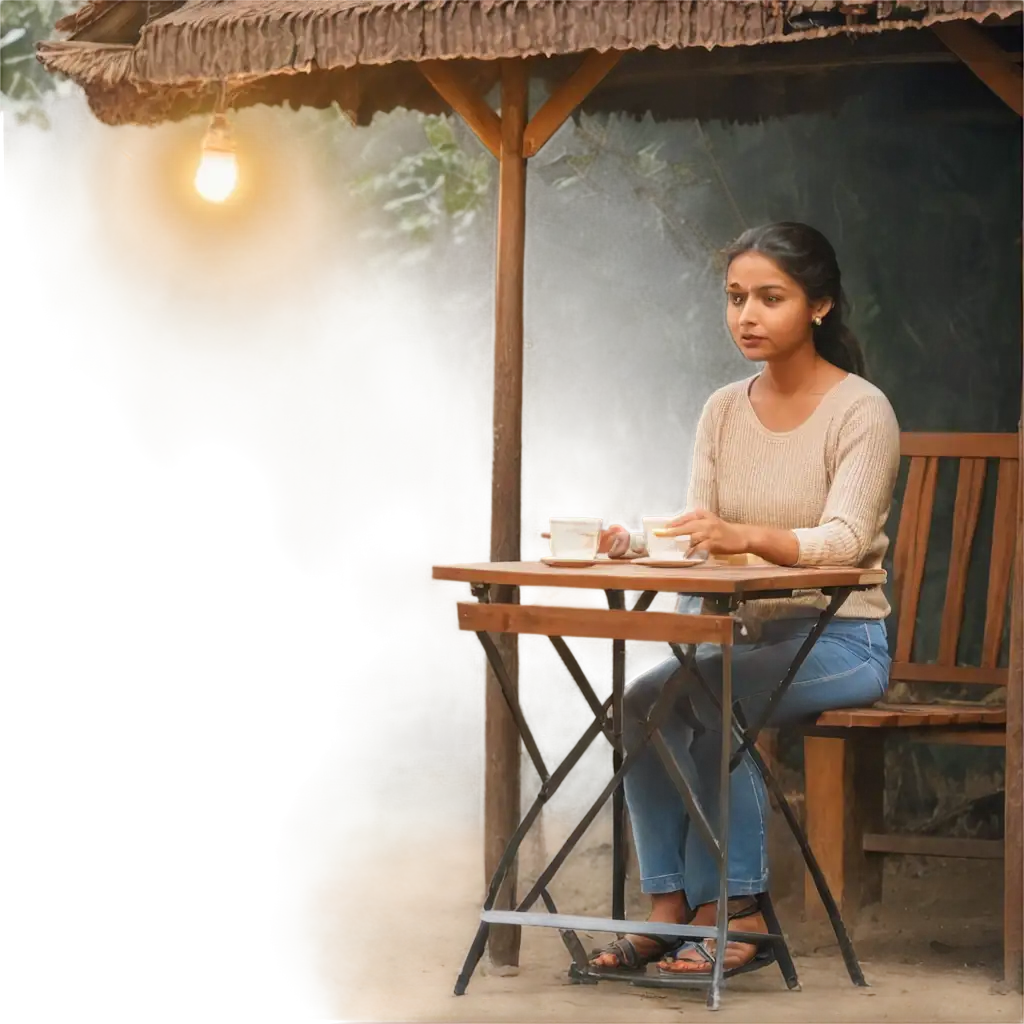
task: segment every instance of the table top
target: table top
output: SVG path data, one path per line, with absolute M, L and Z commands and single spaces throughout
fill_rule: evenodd
M 625 560 L 609 560 L 595 565 L 577 568 L 552 567 L 540 562 L 502 562 L 433 566 L 433 579 L 479 584 L 668 592 L 696 595 L 736 595 L 844 588 L 864 589 L 886 582 L 885 570 L 842 567 L 783 567 L 765 564 L 741 566 L 722 564 L 709 564 L 679 568 L 659 568 L 634 564 Z

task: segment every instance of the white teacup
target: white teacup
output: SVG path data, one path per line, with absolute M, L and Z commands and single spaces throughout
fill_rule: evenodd
M 669 522 L 676 517 L 666 516 L 645 516 L 642 520 L 645 534 L 648 556 L 655 559 L 674 560 L 681 560 L 686 558 L 690 545 L 690 535 L 683 535 L 675 537 L 657 537 L 654 531 L 666 528 Z
M 552 556 L 556 558 L 579 560 L 593 560 L 597 555 L 603 520 L 598 518 L 581 517 L 550 518 L 550 545 Z

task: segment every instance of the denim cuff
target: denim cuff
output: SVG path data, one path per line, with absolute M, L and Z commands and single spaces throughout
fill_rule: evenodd
M 729 897 L 749 895 L 755 895 L 767 891 L 768 887 L 768 877 L 767 873 L 760 879 L 728 879 L 727 890 Z M 719 895 L 717 879 L 712 888 L 705 889 L 696 889 L 687 892 L 687 899 L 690 906 L 695 908 L 706 903 L 717 902 Z
M 645 894 L 658 894 L 675 892 L 684 890 L 683 877 L 681 873 L 668 874 L 641 878 L 641 891 Z

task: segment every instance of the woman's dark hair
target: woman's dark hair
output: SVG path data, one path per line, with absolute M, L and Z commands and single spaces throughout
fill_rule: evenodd
M 846 300 L 841 287 L 841 274 L 834 249 L 824 235 L 810 226 L 796 222 L 776 222 L 747 230 L 724 251 L 729 264 L 742 253 L 757 252 L 770 259 L 799 284 L 812 303 L 829 297 L 833 304 L 831 310 L 823 317 L 821 325 L 812 327 L 815 348 L 822 357 L 840 368 L 861 376 L 865 376 L 865 362 L 862 350 L 854 334 L 843 322 Z

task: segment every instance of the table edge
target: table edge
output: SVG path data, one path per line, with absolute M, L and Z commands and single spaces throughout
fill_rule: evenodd
M 538 579 L 537 574 L 551 572 L 551 568 L 540 562 L 513 563 L 535 568 L 524 569 L 490 569 L 490 565 L 501 565 L 509 563 L 457 563 L 432 566 L 432 578 L 439 581 L 481 584 L 599 590 L 610 589 L 636 591 L 650 590 L 669 593 L 741 594 L 745 592 L 808 590 L 822 589 L 805 585 L 791 586 L 779 578 L 776 585 L 759 578 L 743 579 L 717 577 L 709 573 L 697 587 L 693 578 L 688 579 L 683 590 L 673 586 L 673 580 L 654 576 L 648 580 L 630 574 L 622 575 L 618 565 L 606 571 L 603 566 L 595 573 L 589 568 L 556 571 L 548 580 Z M 883 585 L 889 577 L 884 569 L 857 569 L 853 567 L 783 567 L 776 567 L 784 574 L 795 569 L 816 572 L 859 573 L 858 582 L 842 580 L 824 585 L 828 589 L 852 588 L 859 591 Z

